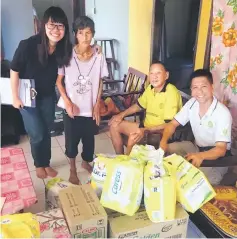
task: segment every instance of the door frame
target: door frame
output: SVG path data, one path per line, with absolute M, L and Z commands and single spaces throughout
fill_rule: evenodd
M 210 59 L 211 39 L 212 18 L 213 2 L 213 0 L 201 0 L 200 7 L 198 25 L 198 30 L 195 47 L 194 62 L 194 70 L 202 68 L 204 68 L 208 69 L 210 64 Z
M 85 0 L 73 0 L 73 23 L 76 19 L 77 18 L 81 16 L 85 16 L 86 14 Z

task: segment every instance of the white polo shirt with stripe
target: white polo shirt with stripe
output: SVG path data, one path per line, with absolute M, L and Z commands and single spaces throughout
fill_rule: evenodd
M 227 107 L 221 103 L 214 97 L 211 105 L 205 115 L 200 119 L 199 112 L 199 105 L 198 101 L 194 98 L 190 99 L 176 115 L 174 118 L 182 125 L 186 125 L 189 121 L 194 135 L 197 146 L 202 147 L 210 147 L 215 146 L 216 142 L 227 142 L 227 149 L 230 150 L 231 144 L 231 137 L 232 117 Z

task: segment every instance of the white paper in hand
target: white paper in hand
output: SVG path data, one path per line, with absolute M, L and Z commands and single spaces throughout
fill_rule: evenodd
M 26 79 L 20 79 L 19 82 L 19 96 L 22 101 L 23 105 L 29 107 L 35 107 L 35 99 L 37 92 L 36 94 L 35 88 L 35 84 L 34 80 Z M 0 96 L 1 104 L 12 105 L 13 103 L 13 99 L 11 86 L 11 82 L 10 78 L 2 78 L 1 76 L 0 81 Z
M 64 101 L 62 97 L 60 97 L 58 102 L 57 106 L 63 109 L 65 109 L 65 106 Z

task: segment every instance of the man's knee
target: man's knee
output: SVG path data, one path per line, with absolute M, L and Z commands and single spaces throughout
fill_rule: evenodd
M 167 152 L 168 154 L 172 154 L 177 153 L 175 154 L 180 154 L 181 150 L 180 151 L 180 146 L 178 142 L 176 142 L 168 144 Z
M 198 150 L 194 144 L 192 142 L 188 141 L 184 141 L 180 142 L 176 142 L 169 144 L 168 145 L 167 153 L 169 154 L 173 154 L 174 153 L 184 157 L 188 153 L 194 153 L 198 152 Z
M 128 135 L 127 131 L 130 130 L 129 127 L 129 125 L 127 125 L 127 121 L 123 120 L 121 123 L 117 124 L 115 123 L 110 126 L 110 130 L 113 134 L 113 132 L 119 132 L 117 133 Z
M 120 131 L 119 128 L 120 130 L 119 124 L 114 124 L 110 125 L 110 132 L 114 133 L 115 132 L 119 132 Z
M 215 186 L 220 184 L 220 183 L 224 176 L 227 172 L 228 171 L 228 167 L 222 167 L 218 168 L 212 167 L 207 167 L 205 168 L 203 167 L 198 168 L 203 172 L 209 181 L 211 185 Z

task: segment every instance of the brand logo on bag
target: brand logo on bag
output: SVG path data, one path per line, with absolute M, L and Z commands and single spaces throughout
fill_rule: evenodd
M 106 177 L 106 173 L 105 172 L 101 172 L 94 168 L 93 172 L 94 174 L 99 176 L 102 177 Z
M 150 238 L 148 239 L 153 238 L 160 238 L 160 233 L 155 233 L 157 234 L 147 234 L 144 236 L 139 238 L 148 238 L 146 239 Z
M 119 235 L 118 238 L 124 238 L 133 237 L 137 235 L 139 233 L 136 231 L 132 232 L 131 232 Z
M 117 194 L 119 190 L 121 187 L 121 172 L 117 170 L 116 173 L 112 189 L 112 192 L 115 194 Z
M 13 221 L 10 219 L 5 219 L 1 221 L 0 224 L 9 224 Z
M 165 238 L 183 238 L 183 235 L 182 234 L 178 234 L 176 235 L 175 235 L 167 237 Z
M 172 228 L 172 224 L 170 225 L 166 225 L 162 228 L 162 232 L 167 232 L 171 230 Z
M 89 234 L 93 233 L 97 231 L 97 228 L 95 227 L 91 227 L 93 228 L 87 228 L 82 231 L 83 234 Z

